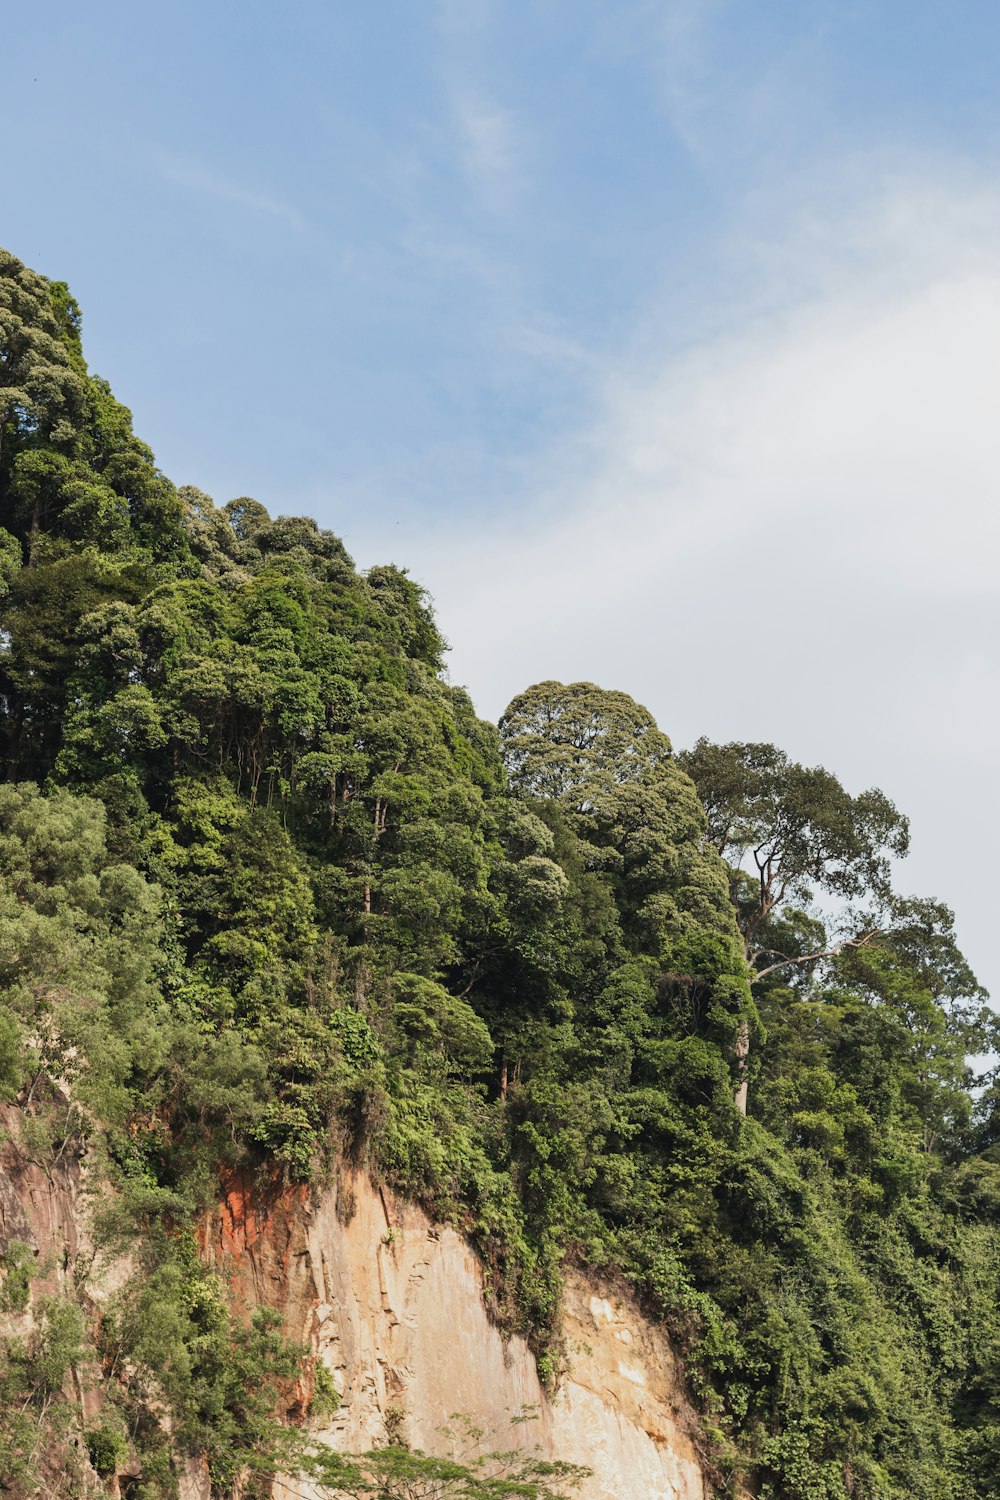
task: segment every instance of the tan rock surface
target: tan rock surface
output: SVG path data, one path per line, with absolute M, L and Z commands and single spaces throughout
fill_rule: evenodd
M 342 1451 L 357 1451 L 383 1443 L 394 1425 L 409 1443 L 433 1452 L 448 1448 L 438 1429 L 451 1413 L 464 1412 L 486 1431 L 485 1447 L 539 1447 L 545 1456 L 583 1464 L 594 1472 L 579 1492 L 580 1500 L 704 1500 L 706 1489 L 690 1434 L 697 1430 L 684 1404 L 676 1361 L 664 1333 L 646 1322 L 628 1297 L 614 1297 L 574 1275 L 566 1289 L 564 1320 L 568 1368 L 551 1400 L 539 1383 L 534 1357 L 522 1339 L 505 1340 L 488 1319 L 479 1261 L 454 1230 L 434 1225 L 420 1210 L 379 1192 L 364 1178 L 352 1178 L 312 1201 L 282 1202 L 260 1218 L 236 1191 L 210 1237 L 208 1252 L 233 1269 L 248 1301 L 266 1300 L 282 1308 L 290 1335 L 310 1344 L 330 1372 L 342 1404 L 316 1435 Z M 279 1500 L 300 1500 L 314 1493 L 300 1479 L 276 1486 Z M 512 1420 L 528 1407 L 538 1415 L 526 1424 Z
M 202 1250 L 228 1280 L 235 1300 L 247 1309 L 265 1303 L 282 1311 L 288 1335 L 309 1347 L 328 1369 L 341 1398 L 338 1410 L 315 1435 L 344 1452 L 383 1444 L 392 1430 L 428 1451 L 448 1451 L 439 1427 L 455 1412 L 467 1414 L 485 1430 L 484 1448 L 539 1448 L 543 1455 L 589 1466 L 593 1476 L 579 1489 L 580 1500 L 708 1500 L 692 1437 L 698 1429 L 684 1402 L 678 1365 L 665 1334 L 645 1321 L 631 1299 L 573 1275 L 568 1281 L 562 1314 L 567 1367 L 552 1397 L 540 1385 L 533 1355 L 523 1339 L 505 1339 L 489 1320 L 483 1296 L 482 1266 L 457 1232 L 433 1223 L 421 1210 L 377 1190 L 366 1177 L 343 1177 L 322 1194 L 287 1190 L 263 1202 L 237 1181 L 203 1230 Z M 0 1153 L 0 1251 L 15 1238 L 29 1243 L 37 1256 L 36 1296 L 69 1290 L 79 1258 L 90 1261 L 82 1164 L 70 1156 L 48 1174 L 7 1145 Z M 209 1500 L 205 1465 L 191 1462 L 181 1480 L 181 1500 Z M 129 1270 L 123 1262 L 88 1280 L 93 1311 Z M 102 1404 L 97 1369 L 75 1393 L 82 1425 Z M 309 1485 L 299 1479 L 277 1482 L 276 1500 L 314 1500 Z M 308 1407 L 312 1381 L 288 1392 L 288 1412 L 297 1420 Z M 4 1332 L 24 1334 L 33 1320 L 31 1312 L 6 1316 Z M 527 1409 L 536 1415 L 527 1423 L 513 1420 Z

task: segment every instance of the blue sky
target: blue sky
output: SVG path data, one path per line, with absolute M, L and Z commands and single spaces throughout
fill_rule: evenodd
M 1000 345 L 1000 8 L 990 0 L 742 0 L 384 0 L 374 3 L 39 3 L 5 10 L 2 27 L 0 241 L 40 271 L 68 280 L 84 307 L 88 359 L 130 405 L 166 472 L 223 500 L 249 492 L 278 512 L 309 512 L 341 533 L 360 563 L 399 560 L 431 587 L 453 647 L 453 673 L 492 717 L 516 690 L 544 676 L 593 677 L 645 700 L 674 738 L 769 738 L 859 787 L 878 782 L 912 815 L 915 848 L 902 883 L 953 902 L 970 956 L 997 989 L 990 849 L 1000 814 L 1000 615 L 997 608 Z
M 749 269 L 731 260 L 733 229 L 786 212 L 786 193 L 858 154 L 925 150 L 983 157 L 997 147 L 995 87 L 1000 11 L 990 3 L 864 3 L 571 0 L 342 3 L 75 4 L 11 8 L 3 23 L 5 140 L 21 144 L 4 165 L 4 241 L 38 268 L 69 279 L 84 305 L 91 361 L 127 396 L 168 471 L 212 490 L 251 489 L 269 504 L 311 504 L 350 532 L 355 502 L 393 519 L 410 507 L 463 509 L 532 501 L 532 458 L 581 424 L 594 398 L 593 362 L 614 359 L 646 337 L 674 347 L 727 317 Z

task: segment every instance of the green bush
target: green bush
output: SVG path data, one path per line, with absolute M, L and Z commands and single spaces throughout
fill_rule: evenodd
M 97 1473 L 103 1478 L 111 1477 L 117 1472 L 119 1465 L 128 1455 L 128 1442 L 122 1428 L 106 1419 L 99 1424 L 88 1428 L 85 1434 L 85 1439 L 91 1463 Z

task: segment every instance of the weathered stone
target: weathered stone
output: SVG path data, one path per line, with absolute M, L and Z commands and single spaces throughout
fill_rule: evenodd
M 290 1336 L 308 1343 L 334 1374 L 342 1404 L 316 1435 L 342 1451 L 359 1451 L 385 1442 L 390 1424 L 415 1446 L 439 1452 L 444 1444 L 439 1429 L 452 1413 L 465 1412 L 484 1430 L 486 1447 L 540 1449 L 545 1456 L 587 1465 L 594 1473 L 579 1492 L 581 1500 L 703 1500 L 707 1493 L 695 1444 L 697 1424 L 683 1397 L 680 1370 L 666 1335 L 643 1318 L 632 1299 L 573 1274 L 567 1282 L 562 1329 L 567 1354 L 565 1374 L 551 1398 L 539 1381 L 534 1357 L 523 1339 L 505 1339 L 488 1318 L 480 1263 L 466 1242 L 453 1230 L 434 1225 L 421 1210 L 378 1191 L 364 1178 L 354 1176 L 313 1199 L 309 1215 L 285 1196 L 261 1208 L 235 1189 L 207 1235 L 206 1252 L 234 1277 L 234 1285 L 249 1302 L 263 1298 L 282 1310 Z M 277 1500 L 312 1500 L 310 1487 L 299 1479 L 275 1486 Z M 349 1223 L 338 1209 L 338 1192 L 354 1204 Z M 527 1423 L 513 1420 L 526 1409 L 538 1415 Z

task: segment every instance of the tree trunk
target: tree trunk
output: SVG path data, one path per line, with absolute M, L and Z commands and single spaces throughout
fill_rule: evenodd
M 41 487 L 40 487 L 35 499 L 30 526 L 27 565 L 29 567 L 33 566 L 37 541 L 41 523 L 42 507 Z
M 743 1016 L 739 1022 L 734 1051 L 737 1062 L 737 1076 L 738 1082 L 735 1097 L 736 1108 L 742 1117 L 746 1117 L 748 1100 L 748 1083 L 747 1070 L 750 1047 L 750 1033 L 748 1020 Z

